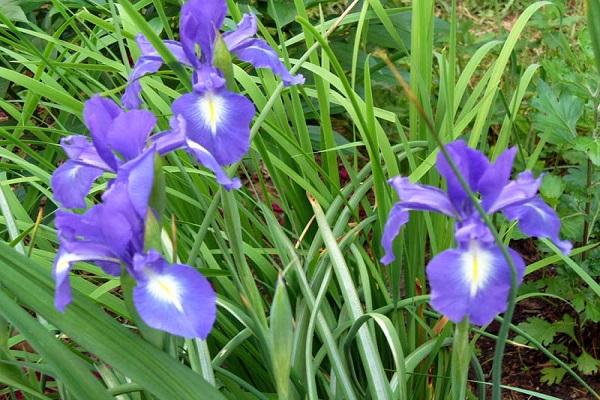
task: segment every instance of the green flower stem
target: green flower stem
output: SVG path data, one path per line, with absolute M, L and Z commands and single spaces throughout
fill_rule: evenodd
M 452 396 L 454 400 L 464 400 L 466 395 L 466 388 L 468 375 L 469 365 L 471 357 L 471 349 L 469 341 L 469 333 L 470 327 L 468 319 L 467 317 L 461 322 L 456 324 L 452 352 L 451 368 L 452 390 Z

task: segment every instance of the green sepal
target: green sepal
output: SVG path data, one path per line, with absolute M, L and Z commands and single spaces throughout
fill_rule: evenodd
M 227 88 L 230 90 L 235 90 L 235 85 L 232 58 L 230 53 L 225 42 L 220 34 L 217 34 L 217 38 L 215 42 L 214 52 L 213 59 L 213 65 L 219 69 L 223 73 L 226 80 Z
M 151 194 L 149 201 L 150 208 L 156 211 L 159 216 L 163 215 L 166 207 L 166 185 L 164 172 L 162 167 L 163 165 L 162 159 L 158 153 L 155 155 L 154 170 L 154 179 L 153 186 Z
M 148 209 L 148 212 L 145 221 L 144 244 L 144 250 L 147 251 L 153 249 L 161 253 L 162 251 L 162 244 L 161 237 L 162 227 L 157 217 L 152 209 Z

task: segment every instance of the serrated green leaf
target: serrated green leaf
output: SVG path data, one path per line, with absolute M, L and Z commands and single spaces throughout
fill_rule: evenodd
M 591 375 L 597 373 L 600 366 L 600 361 L 592 356 L 588 352 L 583 351 L 581 355 L 576 359 L 576 365 L 577 369 L 585 375 Z
M 518 327 L 541 342 L 544 345 L 549 345 L 553 340 L 555 336 L 559 331 L 557 326 L 543 319 L 537 317 L 533 317 L 524 322 L 518 324 Z
M 583 101 L 579 98 L 571 94 L 563 93 L 559 97 L 555 94 L 550 86 L 541 80 L 538 86 L 538 96 L 533 100 L 532 105 L 538 111 L 534 116 L 534 123 L 541 136 L 551 143 L 558 144 L 573 143 L 577 135 L 576 126 L 579 119 L 583 113 Z
M 585 152 L 594 165 L 600 166 L 600 138 L 586 137 L 578 137 L 575 141 L 575 149 Z
M 566 372 L 563 368 L 550 367 L 546 367 L 541 370 L 542 377 L 541 375 L 540 381 L 548 385 L 560 384 L 565 376 Z

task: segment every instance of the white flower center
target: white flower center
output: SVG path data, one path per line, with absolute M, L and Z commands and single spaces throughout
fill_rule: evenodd
M 463 253 L 461 257 L 461 263 L 463 276 L 470 288 L 470 294 L 472 298 L 483 288 L 491 276 L 492 270 L 494 268 L 492 255 L 489 251 L 482 249 L 476 241 L 472 241 L 469 247 L 469 250 Z
M 205 125 L 209 127 L 212 134 L 215 135 L 217 131 L 218 124 L 223 121 L 227 113 L 225 100 L 220 96 L 210 92 L 209 92 L 199 99 L 198 105 L 199 111 Z
M 169 275 L 152 275 L 149 279 L 147 287 L 150 294 L 160 301 L 172 304 L 179 311 L 183 313 L 183 307 L 181 301 L 181 288 L 176 279 Z

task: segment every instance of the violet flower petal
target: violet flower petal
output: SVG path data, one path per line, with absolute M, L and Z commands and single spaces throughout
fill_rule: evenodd
M 214 173 L 217 181 L 220 184 L 228 191 L 235 189 L 239 189 L 241 186 L 241 182 L 239 178 L 230 178 L 222 167 L 213 156 L 213 155 L 200 145 L 194 141 L 187 139 L 186 144 L 189 150 L 202 165 Z
M 253 37 L 256 35 L 258 29 L 257 24 L 257 18 L 254 14 L 248 13 L 243 15 L 242 20 L 238 23 L 237 28 L 233 31 L 227 32 L 223 34 L 223 39 L 225 42 L 229 51 L 234 53 L 244 41 Z
M 511 181 L 504 186 L 492 204 L 484 203 L 486 211 L 491 214 L 501 210 L 507 207 L 516 205 L 527 202 L 533 199 L 536 195 L 540 186 L 542 177 L 534 178 L 532 173 L 530 171 L 526 171 L 519 174 L 517 179 Z
M 127 160 L 131 160 L 141 154 L 145 146 L 149 136 L 156 123 L 156 117 L 150 111 L 144 110 L 131 110 L 120 114 L 113 122 L 107 133 L 107 139 L 111 149 L 119 153 Z
M 86 136 L 80 135 L 72 135 L 61 139 L 61 146 L 69 158 L 70 159 L 78 163 L 93 167 L 99 168 L 110 172 L 111 169 L 98 154 L 96 149 Z
M 220 165 L 226 165 L 239 161 L 249 149 L 250 125 L 255 112 L 254 106 L 250 100 L 239 94 L 223 89 L 216 91 L 209 91 L 201 93 L 195 92 L 182 95 L 173 104 L 172 108 L 175 115 L 181 115 L 185 121 L 187 138 L 195 142 L 210 152 Z
M 94 145 L 99 155 L 111 169 L 116 171 L 118 164 L 117 160 L 112 152 L 107 139 L 108 132 L 114 119 L 122 113 L 122 111 L 115 102 L 109 99 L 97 95 L 85 102 L 83 114 L 86 125 L 90 131 Z
M 380 260 L 383 265 L 388 265 L 395 260 L 395 255 L 393 251 L 393 242 L 399 233 L 402 226 L 408 222 L 409 218 L 409 209 L 405 208 L 401 203 L 396 203 L 391 209 L 382 234 L 381 243 L 384 250 L 384 255 Z
M 140 95 L 142 90 L 140 79 L 145 75 L 155 73 L 161 68 L 163 61 L 160 57 L 141 57 L 135 64 L 128 79 L 128 83 L 124 93 L 121 99 L 124 107 L 131 110 L 138 109 L 141 105 L 141 99 Z
M 152 250 L 146 255 L 137 254 L 134 258 L 134 267 L 137 284 L 133 292 L 134 303 L 140 316 L 148 326 L 188 338 L 198 338 L 205 339 L 212 328 L 216 317 L 216 295 L 207 279 L 192 267 L 178 264 L 170 265 L 157 253 Z
M 438 212 L 449 216 L 456 217 L 457 213 L 452 204 L 445 193 L 437 188 L 429 186 L 411 183 L 409 179 L 405 177 L 394 177 L 387 182 L 396 190 L 401 201 L 395 204 L 390 213 L 381 239 L 385 254 L 381 259 L 382 264 L 387 265 L 394 261 L 395 257 L 392 250 L 393 241 L 398 234 L 402 226 L 409 221 L 409 210 L 428 211 Z
M 564 254 L 568 254 L 572 250 L 572 245 L 569 241 L 561 240 L 559 236 L 560 230 L 560 219 L 554 210 L 550 207 L 539 197 L 535 198 L 525 203 L 506 207 L 501 210 L 508 220 L 517 220 L 519 228 L 525 235 L 550 239 Z
M 502 190 L 509 182 L 512 168 L 517 149 L 515 146 L 504 151 L 497 159 L 494 163 L 489 166 L 482 176 L 477 185 L 477 190 L 481 195 L 483 209 L 488 210 L 500 194 Z
M 66 208 L 86 208 L 85 198 L 89 192 L 94 181 L 103 174 L 103 170 L 95 167 L 86 166 L 73 161 L 69 160 L 57 168 L 54 172 L 51 179 L 51 184 L 54 194 L 54 198 L 58 201 L 60 205 Z
M 474 240 L 467 249 L 452 249 L 441 252 L 432 259 L 428 265 L 426 270 L 431 290 L 431 306 L 437 311 L 446 316 L 455 323 L 461 322 L 466 316 L 473 324 L 481 326 L 490 323 L 494 317 L 505 310 L 507 306 L 511 280 L 510 269 L 498 247 L 484 247 Z M 521 258 L 516 252 L 510 250 L 520 283 L 526 266 Z
M 256 68 L 270 68 L 275 74 L 280 76 L 286 86 L 302 84 L 305 82 L 305 78 L 300 74 L 292 76 L 284 64 L 283 64 L 275 50 L 268 45 L 263 39 L 249 39 L 237 45 L 237 47 L 233 52 L 238 58 L 251 64 Z
M 469 148 L 463 140 L 457 140 L 445 146 L 453 161 L 472 191 L 476 192 L 479 181 L 488 168 L 489 163 L 486 157 L 479 151 Z M 473 206 L 467 194 L 463 189 L 459 181 L 441 151 L 437 157 L 436 167 L 440 174 L 447 179 L 448 197 L 462 217 L 467 216 L 473 211 Z
M 109 248 L 105 246 L 92 243 L 75 243 L 77 242 L 66 245 L 62 245 L 55 259 L 53 270 L 53 277 L 55 281 L 55 306 L 59 311 L 63 312 L 72 299 L 72 294 L 70 285 L 69 274 L 73 264 L 79 261 L 96 261 L 101 260 L 111 262 L 118 262 Z
M 201 56 L 205 63 L 212 64 L 214 45 L 219 30 L 224 20 L 227 10 L 227 6 L 225 0 L 189 0 L 181 7 L 180 22 L 180 36 L 183 49 L 188 59 L 197 65 L 197 59 L 195 51 L 196 44 L 200 45 L 202 53 Z

